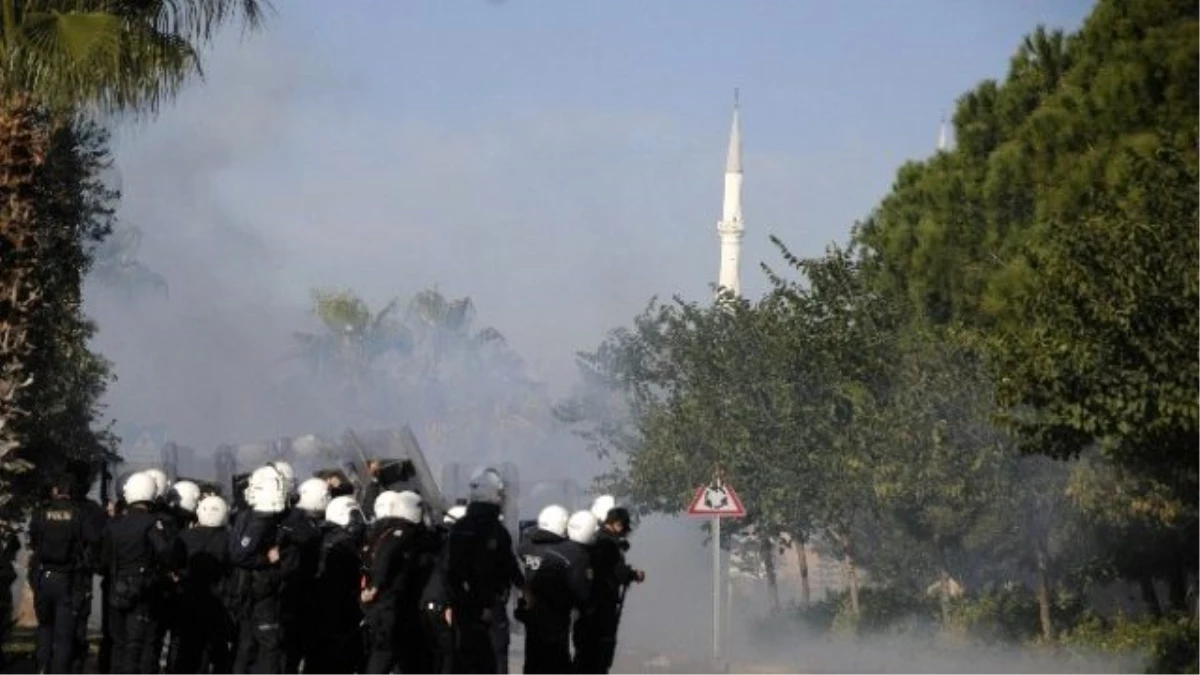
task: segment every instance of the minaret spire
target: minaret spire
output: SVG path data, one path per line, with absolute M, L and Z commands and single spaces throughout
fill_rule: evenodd
M 943 112 L 940 123 L 937 144 L 937 151 L 944 151 L 948 149 L 947 138 L 947 125 L 945 113 Z
M 743 174 L 739 92 L 735 87 L 731 131 L 726 166 L 724 186 L 723 216 L 718 225 L 718 232 L 721 243 L 721 256 L 718 286 L 740 294 L 740 246 L 744 229 L 742 218 L 742 188 Z

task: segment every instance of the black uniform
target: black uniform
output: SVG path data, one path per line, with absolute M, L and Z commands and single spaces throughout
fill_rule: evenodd
M 420 598 L 422 629 L 427 642 L 432 648 L 432 661 L 430 671 L 434 673 L 451 673 L 454 642 L 452 629 L 445 621 L 445 610 L 449 607 L 445 579 L 446 575 L 444 550 L 449 528 L 445 526 L 439 526 L 430 532 L 430 547 L 433 558 L 429 574 Z
M 240 512 L 229 534 L 228 542 L 232 576 L 234 619 L 237 626 L 236 649 L 233 673 L 280 673 L 283 668 L 283 653 L 280 592 L 282 576 L 279 562 L 270 562 L 268 551 L 279 544 L 279 514 L 248 511 Z
M 446 588 L 451 609 L 455 644 L 453 673 L 488 673 L 507 672 L 507 662 L 499 663 L 498 652 L 507 652 L 507 645 L 499 643 L 501 632 L 507 633 L 506 603 L 510 588 L 521 576 L 513 550 L 511 536 L 499 520 L 500 506 L 481 502 L 474 502 L 468 505 L 466 514 L 451 527 L 446 547 L 445 556 Z
M 180 609 L 182 601 L 182 589 L 179 579 L 186 564 L 186 556 L 181 541 L 170 558 L 159 570 L 160 590 L 158 596 L 158 614 L 161 618 L 156 636 L 155 645 L 156 654 L 161 655 L 163 647 L 168 635 L 170 636 L 167 658 L 168 671 L 176 670 L 175 663 L 178 658 L 180 622 L 184 620 L 184 616 Z M 160 502 L 159 509 L 165 524 L 176 539 L 195 521 L 195 514 L 168 502 Z
M 321 637 L 312 631 L 319 609 L 315 602 L 317 573 L 321 547 L 320 516 L 297 508 L 292 508 L 285 515 L 280 525 L 282 580 L 281 592 L 283 636 L 285 656 L 284 673 L 298 673 L 300 666 L 310 651 L 313 642 Z
M 375 589 L 375 598 L 366 606 L 367 624 L 370 634 L 369 653 L 366 673 L 388 673 L 397 665 L 401 673 L 423 673 L 432 671 L 434 663 L 432 646 L 422 639 L 421 599 L 431 568 L 430 536 L 424 526 L 396 518 L 385 518 L 375 522 L 366 549 L 367 586 Z
M 13 598 L 12 587 L 18 578 L 15 562 L 16 556 L 20 549 L 20 541 L 15 531 L 0 530 L 0 645 L 7 644 L 7 635 L 10 625 L 13 612 Z M 0 669 L 7 669 L 7 662 L 3 650 L 0 648 Z
M 112 671 L 119 673 L 152 673 L 158 671 L 157 654 L 152 650 L 157 631 L 155 609 L 155 593 L 158 588 L 158 569 L 172 557 L 175 543 L 161 517 L 151 512 L 147 502 L 139 502 L 129 506 L 124 514 L 110 522 L 102 556 L 110 582 L 109 602 L 111 607 Z
M 84 519 L 86 531 L 94 532 L 96 540 L 85 550 L 84 563 L 77 571 L 73 592 L 76 615 L 75 645 L 73 650 L 72 673 L 82 673 L 86 662 L 88 647 L 88 625 L 91 614 L 95 574 L 102 571 L 101 553 L 100 549 L 108 519 L 107 514 L 99 504 L 86 498 L 74 500 Z
M 32 569 L 35 579 L 35 609 L 38 621 L 37 660 L 39 669 L 45 672 L 66 673 L 71 671 L 76 640 L 78 616 L 78 578 L 88 565 L 88 550 L 95 546 L 101 535 L 94 520 L 88 518 L 83 508 L 65 496 L 52 500 L 32 517 L 30 528 L 30 545 L 36 562 Z
M 576 673 L 599 674 L 607 673 L 611 667 L 615 653 L 617 634 L 625 588 L 634 581 L 635 571 L 625 562 L 624 551 L 628 549 L 628 542 L 623 538 L 602 529 L 595 542 L 588 550 L 593 579 L 588 605 L 576 622 L 573 637 L 576 652 L 574 661 Z
M 570 634 L 572 610 L 583 607 L 589 592 L 589 571 L 586 553 L 580 546 L 561 536 L 542 530 L 537 530 L 522 544 L 519 551 L 526 578 L 524 604 L 518 617 L 526 626 L 524 673 L 571 673 Z
M 187 561 L 181 584 L 182 594 L 178 605 L 180 616 L 172 636 L 173 643 L 178 637 L 178 645 L 172 665 L 173 673 L 232 672 L 232 657 L 230 646 L 233 636 L 233 627 L 228 610 L 229 549 L 227 528 L 197 526 L 184 531 L 180 537 Z
M 306 665 L 305 672 L 330 673 L 344 673 L 361 672 L 363 657 L 361 625 L 363 617 L 359 600 L 362 565 L 361 552 L 362 532 L 359 527 L 347 528 L 325 522 L 318 573 L 316 600 L 321 610 L 315 628 L 321 640 L 315 641 L 310 663 Z

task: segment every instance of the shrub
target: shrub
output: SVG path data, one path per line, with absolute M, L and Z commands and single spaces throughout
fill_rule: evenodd
M 1159 618 L 1145 617 L 1133 619 L 1120 615 L 1112 620 L 1090 615 L 1060 637 L 1064 646 L 1089 649 L 1109 653 L 1123 653 L 1138 652 L 1144 654 L 1146 659 L 1146 673 L 1197 673 L 1200 668 L 1198 661 L 1199 626 L 1194 617 L 1179 615 Z

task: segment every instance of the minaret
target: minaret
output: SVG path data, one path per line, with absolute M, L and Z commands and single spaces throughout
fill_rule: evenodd
M 947 150 L 947 127 L 945 114 L 943 113 L 940 123 L 936 150 L 943 151 Z
M 738 93 L 735 88 L 732 125 L 724 183 L 723 216 L 717 227 L 721 245 L 721 255 L 718 285 L 732 291 L 736 294 L 740 293 L 740 250 L 744 227 L 742 219 L 742 184 L 743 180 L 741 131 L 740 127 Z

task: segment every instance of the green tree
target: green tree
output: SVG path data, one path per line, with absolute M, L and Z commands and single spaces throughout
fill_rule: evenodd
M 34 380 L 19 392 L 16 403 L 29 413 L 15 419 L 13 432 L 25 443 L 10 455 L 16 475 L 9 475 L 10 484 L 2 499 L 4 519 L 14 519 L 44 493 L 52 480 L 63 471 L 85 466 L 88 470 L 80 479 L 94 476 L 98 460 L 111 457 L 114 439 L 103 427 L 97 428 L 101 416 L 99 400 L 109 379 L 109 363 L 89 349 L 88 343 L 96 327 L 82 314 L 81 279 L 90 269 L 92 247 L 110 233 L 116 196 L 95 179 L 109 161 L 107 136 L 95 123 L 81 120 L 57 126 L 51 134 L 46 160 L 38 167 L 38 190 L 35 213 L 40 249 L 45 252 L 46 263 L 35 268 L 36 283 L 57 302 L 40 304 L 30 318 L 31 338 L 40 346 L 25 363 Z M 36 465 L 39 471 L 18 471 Z M 43 124 L 54 123 L 48 116 L 42 119 Z
M 153 113 L 200 70 L 199 47 L 208 42 L 219 27 L 234 20 L 257 26 L 264 4 L 256 0 L 181 0 L 177 2 L 127 2 L 120 0 L 67 1 L 63 0 L 3 0 L 0 4 L 0 156 L 0 463 L 25 442 L 16 432 L 20 391 L 30 386 L 37 374 L 28 367 L 30 356 L 44 347 L 35 341 L 33 322 L 43 303 L 60 301 L 38 285 L 41 266 L 49 264 L 38 224 L 39 169 L 47 160 L 58 122 L 44 123 L 47 113 L 57 120 L 80 109 L 139 114 Z

